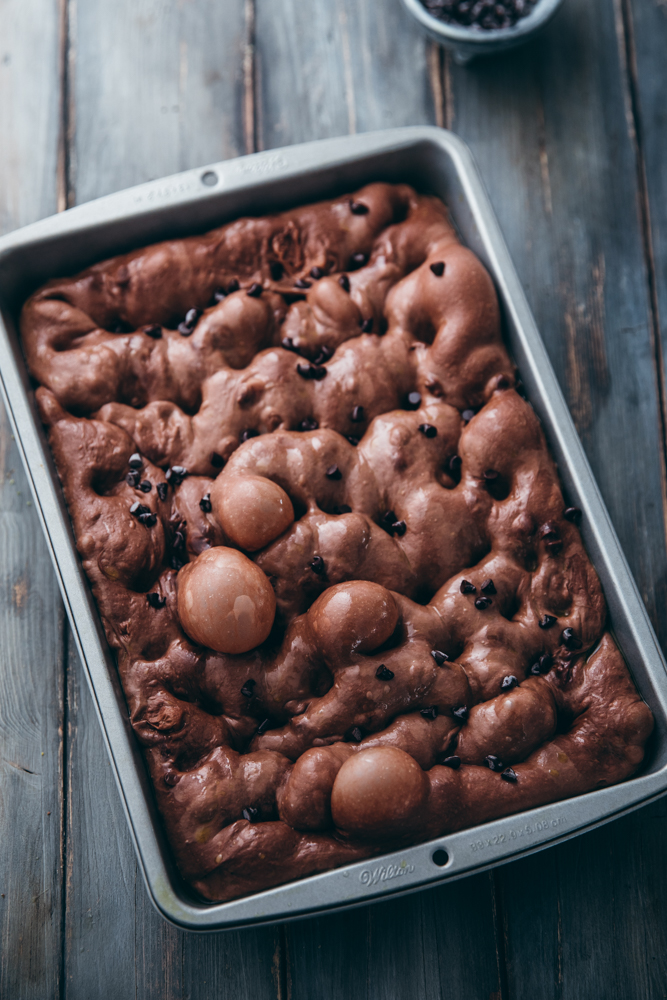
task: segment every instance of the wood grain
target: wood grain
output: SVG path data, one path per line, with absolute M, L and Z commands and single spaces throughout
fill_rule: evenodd
M 39 1000 L 58 995 L 61 981 L 62 871 L 62 730 L 64 710 L 63 615 L 53 571 L 5 411 L 0 402 L 0 636 L 0 930 L 0 997 L 15 1000 Z M 0 136 L 0 234 L 56 211 L 56 169 L 58 145 L 58 10 L 56 0 L 0 0 Z

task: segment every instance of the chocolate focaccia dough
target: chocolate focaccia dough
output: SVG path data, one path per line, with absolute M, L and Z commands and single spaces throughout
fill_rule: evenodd
M 351 195 L 262 219 L 242 219 L 206 235 L 162 243 L 98 265 L 76 277 L 51 283 L 27 300 L 21 320 L 24 344 L 81 554 L 121 676 L 133 727 L 143 747 L 169 838 L 183 875 L 206 900 L 229 899 L 622 780 L 638 769 L 653 722 L 606 627 L 605 597 L 579 537 L 577 510 L 567 508 L 539 420 L 515 388 L 515 371 L 502 342 L 496 291 L 480 262 L 457 241 L 442 203 L 401 185 L 373 184 Z M 232 656 L 194 644 L 178 615 L 179 570 L 212 546 L 233 546 L 211 502 L 259 476 L 285 490 L 296 516 L 280 536 L 249 556 L 271 581 L 278 606 L 271 636 L 258 648 Z

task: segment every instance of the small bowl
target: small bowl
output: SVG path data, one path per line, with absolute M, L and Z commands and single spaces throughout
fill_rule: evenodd
M 539 0 L 531 12 L 519 20 L 513 27 L 487 30 L 444 22 L 431 15 L 419 0 L 403 0 L 404 6 L 430 37 L 443 46 L 453 51 L 455 60 L 459 63 L 466 63 L 476 56 L 492 54 L 512 48 L 528 40 L 551 19 L 563 0 Z

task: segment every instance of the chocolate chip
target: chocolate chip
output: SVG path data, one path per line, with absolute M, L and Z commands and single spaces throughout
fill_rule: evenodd
M 141 523 L 150 528 L 154 526 L 157 522 L 157 514 L 150 512 L 140 514 L 138 518 Z
M 333 480 L 339 480 L 342 478 L 342 474 L 338 466 L 335 464 L 326 469 L 326 478 Z
M 350 732 L 349 736 L 352 741 L 359 743 L 363 738 L 363 733 L 359 727 L 354 727 Z
M 325 378 L 327 374 L 327 368 L 322 366 L 316 365 L 312 365 L 312 378 L 319 381 Z
M 294 287 L 301 289 L 307 289 L 311 287 L 312 283 L 306 279 L 302 278 L 298 278 L 294 283 Z
M 475 415 L 475 411 L 471 409 L 464 409 L 461 414 L 462 420 L 467 424 L 472 420 Z
M 246 428 L 241 434 L 240 439 L 241 443 L 245 443 L 249 439 L 253 438 L 258 437 L 260 432 L 255 429 L 251 428 Z
M 174 787 L 180 780 L 181 776 L 176 772 L 172 770 L 169 770 L 165 772 L 163 779 L 166 785 L 170 787 Z
M 434 425 L 426 423 L 421 423 L 418 428 L 423 435 L 428 438 L 434 438 L 437 434 L 437 429 Z
M 424 717 L 433 720 L 438 716 L 438 706 L 429 706 L 431 707 L 422 708 L 419 713 Z
M 250 698 L 253 694 L 253 690 L 256 684 L 256 681 L 250 677 L 241 688 L 241 694 L 245 697 Z
M 172 549 L 177 550 L 184 549 L 185 545 L 185 536 L 181 530 L 177 530 L 174 535 L 172 543 Z
M 334 352 L 332 348 L 325 344 L 320 346 L 320 351 L 314 363 L 318 365 L 328 360 L 333 356 Z
M 141 469 L 143 466 L 143 460 L 139 453 L 133 453 L 128 460 L 128 464 L 131 469 Z
M 152 485 L 149 480 L 145 480 L 140 482 L 138 488 L 144 493 L 149 493 L 152 489 Z
M 162 327 L 156 324 L 150 324 L 152 325 L 147 325 L 142 328 L 142 332 L 147 336 L 153 339 L 160 339 L 162 336 Z
M 479 596 L 475 601 L 475 607 L 479 610 L 484 610 L 490 606 L 491 606 L 492 602 L 491 598 L 484 596 Z
M 350 284 L 348 276 L 343 274 L 339 276 L 338 281 L 339 284 L 344 291 L 349 292 L 350 290 Z
M 442 666 L 446 662 L 449 660 L 449 656 L 445 652 L 435 649 L 430 652 L 435 662 L 438 666 Z
M 138 518 L 143 515 L 150 513 L 150 508 L 144 505 L 137 501 L 135 501 L 130 508 L 130 514 Z
M 270 728 L 270 720 L 267 718 L 262 721 L 259 725 L 256 731 L 256 735 L 261 735 L 265 732 Z
M 553 659 L 549 652 L 541 655 L 531 668 L 531 674 L 536 675 L 545 674 L 549 672 L 553 664 Z
M 212 510 L 212 506 L 209 492 L 200 499 L 199 504 L 200 509 L 205 513 L 210 513 Z
M 572 628 L 568 627 L 562 631 L 560 639 L 562 644 L 566 646 L 569 650 L 574 651 L 582 648 L 583 644 Z
M 297 363 L 296 369 L 300 376 L 306 379 L 322 380 L 327 374 L 327 368 L 311 364 Z
M 365 419 L 365 414 L 364 407 L 360 405 L 355 405 L 351 413 L 351 420 L 354 422 L 363 422 Z
M 231 294 L 239 290 L 240 286 L 238 279 L 234 278 L 230 282 L 227 287 L 227 295 Z
M 385 530 L 389 530 L 392 524 L 396 522 L 397 518 L 395 514 L 392 510 L 387 510 L 382 516 L 380 520 L 381 526 L 385 528 Z
M 403 520 L 398 520 L 391 525 L 392 531 L 401 538 L 405 534 L 407 529 L 406 522 Z
M 253 282 L 247 290 L 246 292 L 247 296 L 255 298 L 261 296 L 263 291 L 263 286 L 257 282 Z
M 168 469 L 165 475 L 166 480 L 171 486 L 175 487 L 180 485 L 183 479 L 187 477 L 188 471 L 185 467 L 174 465 Z
M 351 260 L 352 265 L 357 268 L 363 267 L 368 261 L 368 256 L 362 252 L 358 252 L 352 255 Z
M 213 297 L 214 302 L 217 303 L 223 302 L 227 295 L 227 293 L 224 289 L 220 288 L 214 292 Z
M 408 394 L 406 400 L 406 404 L 405 408 L 411 410 L 415 410 L 419 408 L 421 404 L 421 395 L 418 391 L 413 391 Z
M 451 755 L 453 756 L 446 757 L 443 762 L 444 766 L 457 770 L 460 768 L 461 762 L 460 756 L 455 755 Z
M 569 507 L 564 510 L 563 515 L 565 519 L 576 525 L 580 524 L 582 517 L 582 512 L 580 508 L 574 507 Z
M 452 709 L 453 716 L 463 722 L 464 722 L 468 719 L 469 711 L 466 706 L 460 706 Z
M 539 627 L 542 629 L 548 629 L 552 627 L 556 622 L 557 618 L 549 614 L 545 614 L 540 618 L 539 623 Z
M 317 575 L 322 575 L 325 571 L 325 565 L 324 561 L 322 557 L 316 554 L 311 561 L 310 566 L 311 570 Z
M 445 264 L 442 260 L 438 262 L 435 262 L 430 265 L 430 269 L 435 276 L 440 277 L 444 274 L 445 268 Z
M 498 471 L 491 469 L 487 469 L 483 474 L 484 481 L 492 482 L 498 478 Z
M 271 277 L 275 282 L 280 281 L 283 276 L 284 272 L 284 268 L 281 262 L 277 261 L 274 261 L 269 264 L 269 268 Z
M 299 430 L 303 432 L 307 432 L 316 430 L 320 427 L 318 421 L 311 417 L 308 417 L 301 421 L 299 426 Z
M 363 203 L 354 201 L 350 201 L 350 209 L 353 214 L 358 215 L 364 215 L 369 213 L 369 207 Z
M 463 594 L 469 594 L 476 593 L 476 587 L 470 582 L 465 579 L 461 581 L 460 588 L 460 592 Z
M 454 474 L 458 473 L 461 467 L 462 463 L 461 456 L 455 455 L 450 458 L 448 463 L 448 467 L 450 472 Z
M 550 521 L 540 526 L 538 533 L 539 537 L 543 539 L 550 539 L 552 540 L 560 538 L 558 529 L 555 523 Z
M 178 331 L 184 336 L 190 336 L 194 329 L 201 314 L 200 310 L 191 307 L 187 312 L 183 321 L 178 326 Z
M 490 754 L 484 758 L 484 763 L 491 770 L 496 772 L 499 771 L 503 771 L 504 765 L 501 761 L 496 755 Z
M 515 675 L 508 675 L 503 678 L 501 685 L 501 690 L 508 691 L 515 687 L 520 683 Z
M 360 438 L 356 436 L 352 435 L 346 435 L 347 439 L 350 444 L 356 447 L 359 444 Z
M 247 821 L 253 823 L 255 822 L 259 814 L 259 809 L 252 807 L 247 807 L 242 810 L 242 817 Z
M 168 494 L 168 484 L 163 482 L 157 484 L 156 488 L 160 501 L 166 501 Z
M 316 280 L 320 280 L 325 274 L 324 269 L 316 265 L 311 268 L 309 273 L 312 278 Z
M 383 681 L 388 681 L 393 679 L 395 675 L 393 671 L 389 670 L 383 663 L 376 669 L 376 677 Z
M 500 777 L 504 780 L 512 783 L 516 783 L 519 777 L 512 767 L 508 767 L 503 770 Z
M 333 515 L 340 515 L 344 514 L 351 513 L 352 508 L 348 505 L 344 504 L 334 506 L 333 511 Z
M 483 581 L 481 585 L 480 589 L 484 594 L 491 595 L 495 595 L 497 592 L 493 580 L 489 578 Z
M 215 468 L 222 468 L 225 463 L 225 459 L 220 454 L 216 452 L 212 452 L 210 457 L 210 461 L 211 465 Z
M 127 484 L 135 489 L 139 487 L 141 476 L 141 472 L 137 470 L 137 471 L 128 472 L 125 478 Z
M 286 350 L 298 353 L 298 348 L 294 344 L 292 337 L 286 337 L 281 340 L 281 346 Z
M 152 592 L 147 594 L 147 601 L 151 607 L 157 610 L 163 608 L 166 604 L 166 598 L 154 592 Z
M 373 331 L 373 318 L 371 317 L 362 321 L 361 326 L 361 332 L 369 334 Z

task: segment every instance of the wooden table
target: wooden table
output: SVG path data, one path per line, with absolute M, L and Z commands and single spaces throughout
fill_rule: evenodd
M 407 124 L 435 123 L 452 128 L 472 146 L 606 502 L 663 646 L 667 648 L 665 593 L 667 586 L 663 314 L 667 318 L 667 140 L 667 6 L 664 0 L 569 0 L 541 39 L 520 51 L 462 67 L 423 40 L 395 0 L 0 0 L 0 232 L 140 181 L 251 151 L 327 136 Z M 0 432 L 0 998 L 243 1000 L 518 1000 L 667 997 L 667 806 L 664 801 L 564 845 L 449 886 L 335 916 L 237 933 L 199 935 L 177 931 L 154 912 L 142 883 L 110 768 L 15 445 L 3 413 Z

